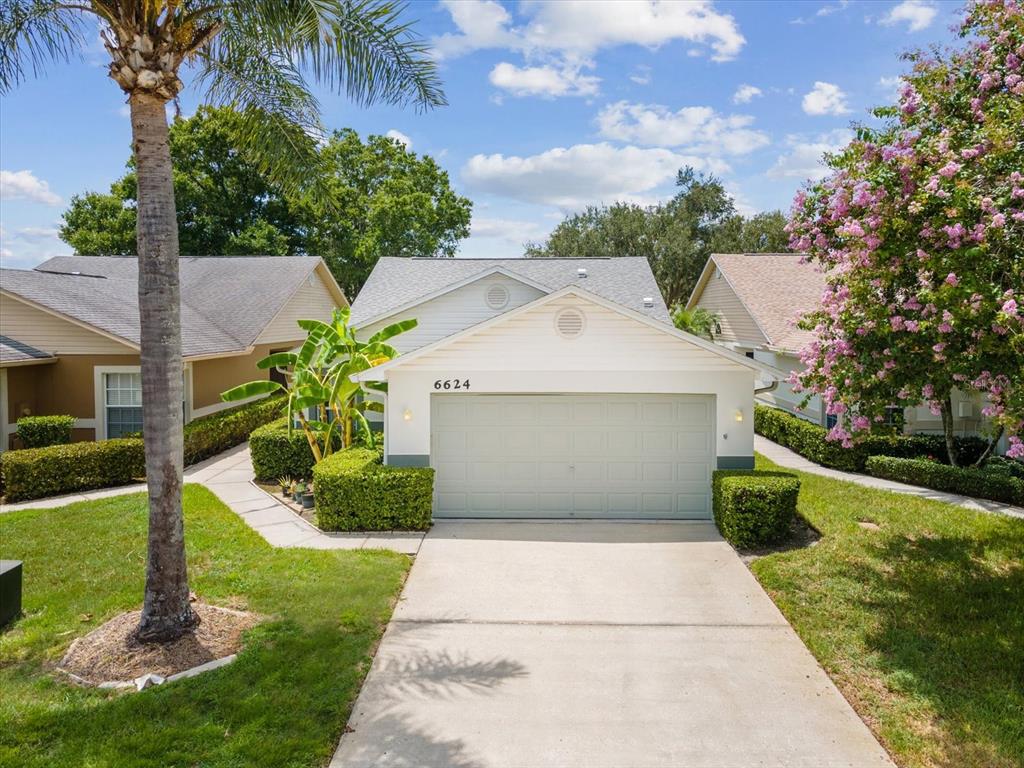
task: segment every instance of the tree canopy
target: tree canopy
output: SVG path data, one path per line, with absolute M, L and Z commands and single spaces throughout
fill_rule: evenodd
M 237 142 L 244 117 L 229 108 L 202 107 L 190 118 L 175 120 L 169 129 L 181 253 L 192 255 L 315 255 L 323 257 L 348 296 L 354 296 L 381 255 L 420 256 L 452 256 L 459 240 L 469 235 L 471 202 L 452 191 L 447 174 L 431 157 L 417 155 L 392 138 L 370 135 L 365 142 L 349 128 L 332 134 L 318 149 L 317 181 L 291 192 L 271 183 Z M 89 192 L 74 196 L 63 217 L 60 237 L 82 255 L 126 255 L 136 253 L 136 212 L 137 190 L 134 159 L 128 160 L 128 172 L 112 184 L 109 193 Z
M 993 1 L 970 5 L 959 34 L 968 41 L 960 50 L 909 53 L 914 69 L 905 79 L 898 107 L 877 110 L 882 128 L 860 127 L 852 144 L 828 159 L 832 174 L 796 197 L 791 226 L 793 248 L 807 252 L 829 272 L 822 307 L 804 318 L 802 326 L 815 332 L 816 340 L 801 355 L 807 368 L 797 376 L 797 386 L 823 397 L 828 412 L 842 417 L 829 436 L 848 444 L 883 421 L 886 407 L 925 405 L 942 418 L 952 463 L 957 462 L 952 439 L 951 391 L 953 387 L 986 395 L 985 413 L 1010 433 L 1010 455 L 1024 457 L 1024 321 L 1020 309 L 1024 275 L 1024 150 L 1024 13 L 1016 3 Z
M 592 206 L 563 220 L 544 243 L 526 244 L 527 257 L 587 257 L 642 256 L 648 258 L 666 302 L 671 306 L 681 303 L 689 296 L 710 254 L 716 252 L 788 252 L 788 236 L 785 231 L 786 219 L 780 211 L 762 213 L 749 218 L 737 213 L 734 202 L 718 178 L 702 175 L 687 167 L 679 171 L 676 182 L 679 191 L 667 203 L 646 207 L 621 202 L 608 206 Z

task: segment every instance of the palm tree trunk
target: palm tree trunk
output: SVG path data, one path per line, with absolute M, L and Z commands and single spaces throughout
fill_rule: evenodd
M 151 95 L 135 93 L 130 98 L 134 156 L 137 168 L 138 192 L 137 240 L 143 422 L 149 504 L 148 552 L 144 604 L 136 635 L 141 642 L 167 642 L 183 635 L 198 623 L 190 605 L 185 551 L 182 506 L 183 445 L 183 401 L 178 236 L 165 101 Z

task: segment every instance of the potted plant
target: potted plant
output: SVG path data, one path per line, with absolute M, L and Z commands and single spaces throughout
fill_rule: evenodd
M 312 482 L 311 482 L 304 491 L 301 496 L 301 504 L 303 509 L 314 509 L 314 488 Z
M 305 483 L 300 481 L 293 484 L 293 500 L 297 503 L 301 503 L 302 497 L 305 491 Z
M 278 481 L 281 491 L 281 495 L 286 498 L 291 494 L 292 479 L 288 476 L 282 476 Z

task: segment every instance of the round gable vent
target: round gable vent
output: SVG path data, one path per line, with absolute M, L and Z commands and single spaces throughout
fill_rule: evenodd
M 504 308 L 509 303 L 509 291 L 504 285 L 498 284 L 493 284 L 488 287 L 485 296 L 485 301 L 489 307 L 496 310 Z
M 585 324 L 585 319 L 583 315 L 579 310 L 573 309 L 563 309 L 555 315 L 555 326 L 557 331 L 562 337 L 570 339 L 580 336 L 583 332 Z

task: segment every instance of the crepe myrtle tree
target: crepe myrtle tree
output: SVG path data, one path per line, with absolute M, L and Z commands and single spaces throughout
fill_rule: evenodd
M 357 424 L 371 445 L 375 441 L 364 411 L 383 411 L 382 402 L 366 398 L 369 392 L 387 393 L 386 383 L 361 383 L 352 380 L 352 376 L 395 358 L 399 353 L 388 341 L 394 337 L 417 326 L 418 320 L 408 319 L 386 326 L 363 343 L 356 338 L 356 330 L 349 325 L 350 309 L 335 309 L 331 323 L 315 320 L 302 320 L 298 323 L 308 336 L 297 352 L 274 353 L 258 361 L 257 367 L 264 370 L 274 368 L 285 373 L 286 384 L 267 380 L 249 382 L 225 391 L 220 397 L 227 402 L 240 401 L 281 391 L 287 392 L 288 430 L 297 420 L 305 435 L 316 463 L 331 455 L 336 434 L 340 434 L 343 447 L 352 446 L 354 429 Z M 307 418 L 307 411 L 315 412 L 316 418 Z
M 794 376 L 795 387 L 823 397 L 827 412 L 841 417 L 828 437 L 848 445 L 884 421 L 886 408 L 925 405 L 942 419 L 950 463 L 958 464 L 953 438 L 952 389 L 982 393 L 988 399 L 983 412 L 994 422 L 992 445 L 1004 430 L 1009 433 L 1010 455 L 1024 458 L 1024 346 L 1021 305 L 1024 277 L 1024 14 L 1015 0 L 989 0 L 968 6 L 959 34 L 966 41 L 959 49 L 908 53 L 913 69 L 905 78 L 898 106 L 875 111 L 885 122 L 881 128 L 860 127 L 849 147 L 827 158 L 832 175 L 796 196 L 789 228 L 792 246 L 829 271 L 821 307 L 802 318 L 801 325 L 817 337 L 801 354 L 805 369 Z
M 190 75 L 199 92 L 212 103 L 235 108 L 244 116 L 238 127 L 240 143 L 273 182 L 301 188 L 316 158 L 316 140 L 323 133 L 310 81 L 338 90 L 357 103 L 385 102 L 429 107 L 445 103 L 431 58 L 401 17 L 402 7 L 376 0 L 235 0 L 1 0 L 0 5 L 0 93 L 5 93 L 50 62 L 72 59 L 88 47 L 96 24 L 110 60 L 107 74 L 124 93 L 130 110 L 133 152 L 138 184 L 137 226 L 138 280 L 145 453 L 150 516 L 144 605 L 136 635 L 140 641 L 170 641 L 190 630 L 198 621 L 189 604 L 181 499 L 183 430 L 180 321 L 179 250 L 166 106 L 184 89 L 183 76 Z

